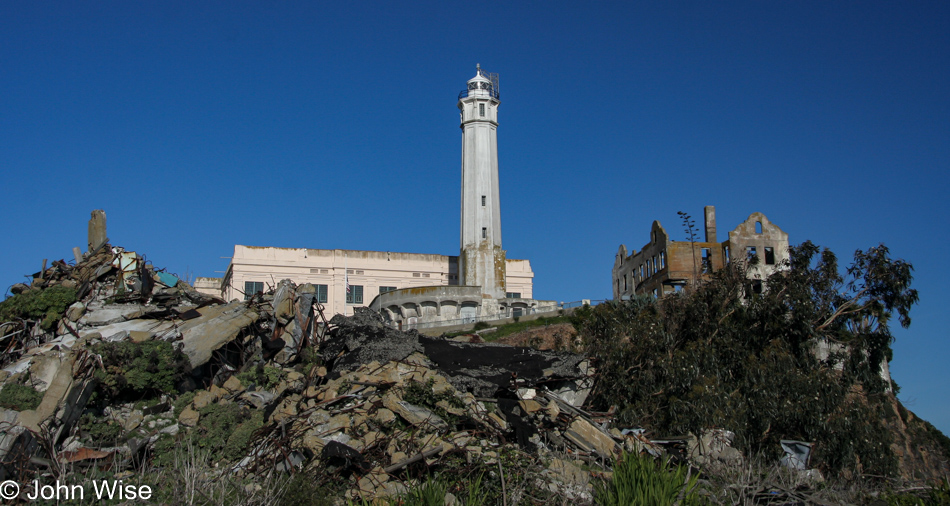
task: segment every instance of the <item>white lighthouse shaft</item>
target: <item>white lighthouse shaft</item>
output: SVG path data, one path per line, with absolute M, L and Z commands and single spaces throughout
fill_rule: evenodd
M 497 144 L 497 111 L 500 103 L 497 86 L 497 77 L 492 78 L 478 67 L 476 76 L 468 81 L 467 88 L 460 94 L 458 104 L 460 111 L 462 135 L 461 245 L 460 264 L 460 284 L 482 287 L 483 297 L 496 299 L 505 297 L 505 253 L 502 249 Z

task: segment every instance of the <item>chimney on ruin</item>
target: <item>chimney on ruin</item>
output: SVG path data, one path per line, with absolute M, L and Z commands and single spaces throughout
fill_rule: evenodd
M 715 213 L 715 206 L 705 206 L 704 209 L 705 233 L 705 242 L 717 242 L 716 222 Z

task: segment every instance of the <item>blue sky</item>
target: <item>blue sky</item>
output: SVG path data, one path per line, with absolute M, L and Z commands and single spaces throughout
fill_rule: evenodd
M 950 147 L 950 4 L 944 2 L 485 2 L 122 2 L 0 2 L 0 238 L 0 283 L 5 288 L 40 268 L 42 259 L 71 258 L 71 247 L 84 245 L 90 210 L 106 209 L 111 240 L 182 276 L 215 276 L 225 269 L 234 244 L 458 254 L 459 236 L 460 133 L 455 99 L 477 64 L 501 77 L 499 144 L 504 247 L 511 258 L 529 258 L 536 274 L 535 297 L 563 301 L 610 298 L 610 269 L 619 244 L 641 249 L 656 218 L 678 239 L 683 239 L 677 210 L 700 217 L 703 205 L 716 205 L 720 238 L 755 210 L 763 212 L 798 244 L 807 239 L 834 250 L 845 265 L 855 250 L 885 243 L 894 256 L 912 262 L 921 299 L 909 330 L 897 329 L 892 371 L 908 407 L 950 434 L 950 346 L 945 316 L 950 282 L 947 196 Z

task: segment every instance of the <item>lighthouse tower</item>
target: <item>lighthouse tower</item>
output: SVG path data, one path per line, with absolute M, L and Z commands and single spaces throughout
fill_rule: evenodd
M 462 136 L 461 240 L 461 249 L 459 262 L 460 284 L 467 286 L 481 286 L 483 299 L 501 299 L 505 297 L 506 260 L 505 252 L 502 248 L 497 145 L 497 111 L 500 103 L 498 75 L 484 72 L 477 64 L 476 76 L 467 82 L 467 88 L 459 94 L 458 105 L 460 113 Z

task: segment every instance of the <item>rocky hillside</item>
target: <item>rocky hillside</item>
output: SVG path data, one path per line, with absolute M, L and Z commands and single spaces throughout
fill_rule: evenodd
M 660 357 L 678 357 L 679 343 L 656 355 L 644 355 L 655 330 L 671 323 L 661 307 L 636 301 L 579 312 L 574 325 L 549 325 L 499 343 L 472 343 L 391 330 L 372 312 L 359 309 L 354 317 L 326 319 L 313 286 L 281 281 L 265 293 L 231 303 L 198 293 L 182 280 L 145 262 L 140 255 L 104 244 L 73 266 L 59 260 L 35 276 L 32 283 L 12 286 L 13 296 L 0 304 L 0 420 L 0 480 L 15 480 L 22 488 L 59 482 L 88 488 L 93 480 L 120 480 L 138 487 L 139 498 L 155 504 L 333 504 L 374 500 L 408 504 L 470 504 L 608 503 L 616 459 L 628 452 L 681 463 L 704 477 L 695 490 L 703 500 L 724 505 L 763 497 L 793 501 L 856 502 L 864 492 L 816 485 L 818 479 L 837 479 L 837 468 L 861 473 L 861 467 L 832 468 L 818 451 L 820 473 L 806 460 L 778 466 L 783 447 L 777 441 L 809 433 L 782 432 L 764 463 L 748 440 L 749 427 L 722 422 L 735 414 L 711 412 L 691 427 L 666 414 L 643 411 L 643 396 L 677 407 L 667 396 L 683 382 Z M 890 394 L 894 416 L 886 418 L 889 446 L 900 458 L 895 477 L 910 480 L 938 477 L 947 471 L 942 435 L 902 408 Z M 651 358 L 666 374 L 619 360 Z M 766 437 L 793 425 L 776 423 Z M 865 407 L 879 397 L 864 395 Z M 828 442 L 812 439 L 819 449 Z M 743 488 L 728 486 L 745 479 Z

